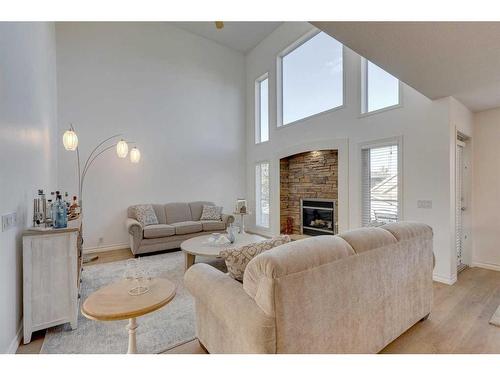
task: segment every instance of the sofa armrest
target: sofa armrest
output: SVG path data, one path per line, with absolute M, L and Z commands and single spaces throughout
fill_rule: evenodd
M 226 214 L 222 214 L 221 217 L 222 221 L 225 223 L 226 227 L 230 224 L 233 223 L 234 223 L 235 219 L 233 215 Z
M 131 249 L 134 254 L 136 254 L 136 250 L 138 249 L 143 238 L 143 229 L 142 224 L 138 221 L 134 219 L 130 218 L 127 218 L 126 223 L 127 230 L 130 236 L 130 243 Z
M 267 315 L 243 289 L 242 284 L 208 264 L 199 263 L 189 267 L 184 276 L 185 286 L 195 299 L 197 306 L 201 305 L 217 318 L 216 321 L 223 327 L 209 327 L 213 330 L 220 329 L 225 332 L 232 332 L 232 337 L 227 337 L 227 340 L 235 340 L 234 348 L 241 348 L 242 346 L 266 348 L 273 353 L 276 349 L 275 326 L 275 318 Z M 197 327 L 202 329 L 206 331 L 207 327 Z

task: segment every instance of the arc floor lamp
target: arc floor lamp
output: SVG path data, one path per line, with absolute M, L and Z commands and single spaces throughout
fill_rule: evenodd
M 129 153 L 129 144 L 133 144 L 134 142 L 125 141 L 122 134 L 117 134 L 107 138 L 100 142 L 91 152 L 83 165 L 80 163 L 80 154 L 78 144 L 79 144 L 78 137 L 72 124 L 70 127 L 63 135 L 63 142 L 64 148 L 68 151 L 76 151 L 77 160 L 78 186 L 78 197 L 81 215 L 80 232 L 81 239 L 79 244 L 83 247 L 83 191 L 85 180 L 87 173 L 97 158 L 98 158 L 106 152 L 116 147 L 116 153 L 119 158 L 126 158 Z M 141 154 L 138 148 L 134 146 L 130 151 L 130 161 L 133 163 L 139 163 L 141 156 Z M 86 262 L 97 259 L 95 255 L 92 259 L 85 259 L 84 262 Z M 116 144 L 114 143 L 118 138 L 120 139 Z

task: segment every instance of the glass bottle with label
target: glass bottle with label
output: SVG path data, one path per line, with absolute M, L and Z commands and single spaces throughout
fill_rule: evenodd
M 53 223 L 53 227 L 57 229 L 60 228 L 66 228 L 67 226 L 67 207 L 65 203 L 62 199 L 62 195 L 57 195 L 56 197 L 56 201 L 52 204 L 53 209 L 52 213 Z

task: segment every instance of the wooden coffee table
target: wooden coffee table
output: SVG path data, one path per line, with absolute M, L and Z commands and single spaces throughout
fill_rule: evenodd
M 235 234 L 235 243 L 224 245 L 215 245 L 208 242 L 209 235 L 203 235 L 189 239 L 181 243 L 181 249 L 184 253 L 185 257 L 185 270 L 186 270 L 195 263 L 195 256 L 202 256 L 218 258 L 220 251 L 229 248 L 244 246 L 249 244 L 263 241 L 265 238 L 258 235 L 246 233 Z
M 176 293 L 176 285 L 167 279 L 161 278 L 152 278 L 151 280 L 145 281 L 145 285 L 149 288 L 148 292 L 137 296 L 129 294 L 129 290 L 136 286 L 136 281 L 132 280 L 122 280 L 104 287 L 92 293 L 84 302 L 81 309 L 83 315 L 90 319 L 102 321 L 129 320 L 127 327 L 129 335 L 128 350 L 128 354 L 137 354 L 136 331 L 138 326 L 136 318 L 159 309 L 169 303 L 174 297 Z

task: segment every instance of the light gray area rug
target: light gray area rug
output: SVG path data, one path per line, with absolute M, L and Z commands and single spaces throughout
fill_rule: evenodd
M 500 304 L 497 309 L 493 315 L 489 323 L 498 327 L 500 327 Z
M 170 253 L 140 257 L 150 277 L 166 277 L 177 285 L 177 292 L 173 301 L 161 309 L 144 316 L 138 318 L 137 345 L 140 353 L 160 353 L 172 347 L 191 340 L 195 338 L 195 325 L 194 300 L 183 286 L 184 264 L 183 254 L 179 251 Z M 126 329 L 127 320 L 119 321 L 103 322 L 86 319 L 80 312 L 77 329 L 72 331 L 68 324 L 52 328 L 47 331 L 41 352 L 45 354 L 70 354 L 86 353 L 90 354 L 107 353 L 126 353 L 128 344 L 128 333 Z M 82 273 L 81 304 L 90 293 L 101 287 L 118 280 L 124 276 L 126 261 L 120 261 L 111 263 L 99 264 L 85 267 Z

